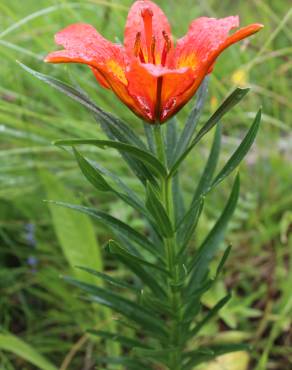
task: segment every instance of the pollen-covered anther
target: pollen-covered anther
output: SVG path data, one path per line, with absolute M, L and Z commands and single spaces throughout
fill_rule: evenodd
M 144 63 L 145 63 L 145 60 L 143 52 L 141 48 L 141 32 L 138 32 L 136 35 L 136 37 L 134 45 L 134 55 L 137 57 L 139 57 L 141 62 Z
M 151 62 L 154 64 L 156 64 L 155 52 L 156 42 L 155 36 L 152 37 L 151 48 L 151 60 L 152 58 Z
M 161 65 L 165 67 L 167 55 L 169 52 L 171 48 L 171 41 L 166 31 L 163 31 L 162 34 L 165 41 L 164 43 L 163 52 L 162 50 Z
M 153 15 L 153 11 L 148 7 L 146 7 L 142 9 L 141 14 L 143 20 L 144 26 L 145 39 L 147 48 L 148 58 L 148 62 L 150 62 L 151 56 L 151 50 L 153 31 L 153 20 L 152 22 Z

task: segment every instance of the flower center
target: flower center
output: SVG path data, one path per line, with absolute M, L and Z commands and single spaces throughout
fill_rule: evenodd
M 143 21 L 145 38 L 146 48 L 142 48 L 142 44 L 141 39 L 142 37 L 141 32 L 137 32 L 135 41 L 134 46 L 134 55 L 143 63 L 162 64 L 160 65 L 165 66 L 168 54 L 171 48 L 171 41 L 169 36 L 166 31 L 162 31 L 161 37 L 165 40 L 161 51 L 157 49 L 157 42 L 156 38 L 153 34 L 153 13 L 151 9 L 146 6 L 141 12 L 141 16 Z

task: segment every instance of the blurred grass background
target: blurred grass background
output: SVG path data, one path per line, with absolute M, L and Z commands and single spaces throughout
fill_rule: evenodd
M 92 203 L 109 211 L 137 228 L 142 228 L 141 221 L 121 203 L 111 196 L 96 193 L 84 180 L 71 156 L 50 144 L 54 139 L 74 137 L 99 137 L 103 136 L 90 114 L 76 103 L 24 72 L 15 62 L 19 60 L 33 68 L 81 87 L 103 108 L 121 116 L 142 135 L 142 124 L 108 92 L 99 88 L 87 67 L 74 65 L 47 65 L 41 61 L 46 53 L 55 49 L 53 35 L 68 24 L 80 21 L 93 24 L 104 35 L 112 40 L 121 40 L 128 7 L 132 1 L 66 0 L 1 0 L 0 5 L 0 308 L 0 368 L 5 370 L 24 369 L 92 369 L 95 357 L 104 351 L 104 346 L 83 333 L 94 325 L 100 328 L 109 327 L 108 314 L 90 306 L 78 298 L 79 292 L 70 289 L 59 275 L 76 273 L 75 265 L 82 261 L 98 268 L 111 265 L 113 261 L 103 261 L 100 246 L 111 236 L 106 229 L 70 212 L 61 213 L 44 203 L 43 199 L 63 200 L 67 198 L 85 204 Z M 186 32 L 191 20 L 202 15 L 222 17 L 239 13 L 242 26 L 255 22 L 263 23 L 266 27 L 253 38 L 231 48 L 221 56 L 211 77 L 208 103 L 204 111 L 204 117 L 208 116 L 235 86 L 251 86 L 252 90 L 244 101 L 223 120 L 224 142 L 222 159 L 232 152 L 248 127 L 258 107 L 262 104 L 264 113 L 262 125 L 256 144 L 240 169 L 242 181 L 241 200 L 227 237 L 234 247 L 226 269 L 224 280 L 205 299 L 204 304 L 211 307 L 227 288 L 234 288 L 234 298 L 227 308 L 223 310 L 219 321 L 210 325 L 203 335 L 207 336 L 219 332 L 218 340 L 248 341 L 254 346 L 249 359 L 244 355 L 233 359 L 232 367 L 222 360 L 213 365 L 217 369 L 235 370 L 235 362 L 239 370 L 287 370 L 292 369 L 292 240 L 291 235 L 292 213 L 292 178 L 291 174 L 292 146 L 291 124 L 292 12 L 286 0 L 252 0 L 248 1 L 214 0 L 157 1 L 163 8 L 170 19 L 175 37 L 179 37 Z M 211 140 L 210 135 L 189 159 L 183 175 L 183 183 L 187 194 L 193 189 L 197 174 L 201 171 Z M 136 190 L 140 190 L 115 152 L 109 151 L 91 152 L 103 167 L 112 169 Z M 197 239 L 201 238 L 211 226 L 224 202 L 228 184 L 224 184 L 208 203 Z M 178 115 L 181 125 L 190 108 L 190 104 Z M 32 347 L 28 348 L 7 333 L 15 335 Z M 115 274 L 124 275 L 124 270 L 115 270 Z

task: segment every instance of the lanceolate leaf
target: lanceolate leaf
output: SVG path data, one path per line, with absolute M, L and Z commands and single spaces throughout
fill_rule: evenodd
M 256 137 L 259 127 L 261 119 L 261 110 L 259 110 L 252 125 L 247 134 L 237 149 L 213 181 L 212 186 L 213 188 L 218 184 L 232 172 L 240 163 L 248 152 L 252 145 Z
M 107 274 L 85 267 L 81 266 L 75 266 L 78 268 L 89 273 L 90 274 L 97 277 L 114 286 L 121 288 L 135 291 L 136 293 L 140 291 L 140 288 L 138 288 L 133 285 L 128 284 L 123 281 L 120 279 L 114 278 L 110 276 Z
M 199 312 L 200 307 L 201 305 L 200 301 L 203 294 L 210 289 L 214 282 L 214 280 L 208 279 L 204 284 L 193 293 L 187 297 L 187 301 L 184 314 L 184 321 L 187 322 L 191 322 Z
M 112 241 L 108 243 L 112 246 L 105 249 L 116 257 L 115 258 L 121 262 L 126 266 L 147 286 L 152 290 L 154 294 L 165 299 L 166 294 L 164 290 L 160 285 L 156 277 L 153 273 L 149 273 L 144 260 L 144 268 L 138 259 L 134 258 L 134 256 L 124 253 L 122 253 L 119 249 L 119 253 L 117 253 L 117 248 L 118 247 L 114 248 L 116 244 Z
M 192 204 L 194 204 L 202 195 L 206 194 L 210 186 L 214 174 L 216 169 L 219 157 L 220 152 L 221 140 L 221 126 L 219 122 L 216 129 L 212 146 L 208 159 L 202 174 L 200 180 L 193 197 Z
M 217 268 L 215 278 L 217 278 L 220 274 L 221 273 L 226 262 L 228 258 L 231 251 L 232 247 L 230 244 L 226 249 L 223 255 Z
M 216 316 L 219 311 L 224 307 L 231 298 L 231 294 L 229 292 L 229 294 L 220 300 L 208 313 L 202 321 L 201 321 L 190 331 L 189 336 L 190 338 L 198 334 L 198 333 L 203 327 L 206 324 L 215 316 Z
M 112 216 L 100 211 L 98 211 L 92 208 L 77 205 L 61 202 L 49 202 L 51 203 L 72 209 L 86 214 L 91 216 L 95 218 L 106 226 L 111 228 L 114 232 L 120 233 L 124 236 L 135 242 L 143 248 L 147 250 L 154 255 L 157 256 L 159 255 L 157 247 L 151 243 L 148 239 L 138 232 L 123 222 Z
M 246 351 L 250 350 L 250 346 L 246 344 L 223 344 L 219 345 L 212 345 L 198 348 L 198 350 L 193 351 L 185 353 L 185 358 L 189 358 L 182 370 L 192 370 L 196 366 L 204 362 L 207 362 L 217 357 L 228 353 L 240 351 Z
M 67 140 L 59 140 L 55 142 L 55 145 L 60 146 L 65 146 L 86 145 L 84 144 L 90 145 L 94 145 L 102 149 L 106 149 L 108 147 L 117 149 L 123 152 L 127 153 L 136 158 L 142 162 L 155 173 L 158 177 L 167 175 L 167 172 L 163 164 L 155 157 L 148 152 L 142 150 L 134 146 L 124 143 L 116 141 L 107 140 L 87 139 L 69 139 Z
M 80 288 L 90 294 L 90 300 L 102 304 L 123 315 L 129 319 L 136 322 L 144 328 L 150 331 L 150 330 L 162 336 L 166 334 L 164 322 L 158 318 L 154 317 L 152 312 L 147 310 L 143 307 L 138 304 L 127 299 L 111 291 L 89 284 L 82 282 L 72 278 L 66 277 L 65 279 L 74 285 Z
M 173 165 L 168 176 L 172 176 L 176 172 L 178 168 L 181 163 L 189 153 L 197 144 L 201 140 L 203 136 L 207 133 L 220 121 L 222 117 L 238 103 L 248 92 L 249 88 L 245 89 L 237 88 L 232 94 L 228 96 L 226 100 L 223 103 L 210 118 L 200 130 L 193 140 L 189 146 L 181 155 L 176 161 Z
M 204 205 L 204 198 L 198 199 L 197 205 L 196 203 L 193 208 L 192 211 L 191 218 L 187 219 L 185 223 L 184 222 L 178 230 L 178 238 L 180 242 L 181 246 L 181 248 L 177 256 L 177 258 L 181 258 L 184 254 L 183 254 L 196 228 L 202 212 Z
M 85 158 L 73 147 L 74 153 L 79 166 L 83 174 L 92 185 L 98 190 L 104 192 L 112 192 L 126 203 L 139 212 L 141 212 L 144 216 L 149 217 L 149 216 L 142 202 L 138 202 L 136 196 L 135 198 L 130 195 L 118 192 L 111 186 L 109 184 L 104 178 L 100 171 L 95 167 Z
M 130 253 L 125 249 L 119 245 L 119 244 L 112 240 L 110 240 L 107 245 L 108 250 L 111 254 L 123 256 L 124 257 L 132 262 L 137 264 L 146 266 L 152 269 L 157 270 L 167 275 L 170 273 L 166 270 L 166 269 L 162 267 L 149 262 Z
M 147 367 L 144 362 L 139 360 L 140 359 L 132 359 L 128 357 L 98 357 L 97 360 L 98 363 L 111 365 L 122 365 L 125 369 L 130 370 L 154 370 L 150 367 Z
M 179 234 L 182 244 L 188 243 L 194 231 L 197 222 L 200 215 L 201 208 L 203 204 L 203 196 L 208 192 L 217 164 L 220 150 L 221 138 L 221 126 L 219 123 L 216 128 L 216 129 L 212 146 L 209 157 L 206 164 L 202 174 L 198 185 L 193 197 L 190 208 L 182 220 L 180 221 Z M 183 237 L 182 239 L 181 234 Z
M 251 89 L 247 88 L 244 89 L 240 88 L 236 88 L 225 100 L 221 105 L 210 118 L 200 130 L 194 139 L 191 145 L 193 145 L 199 141 L 206 133 L 210 131 L 210 129 L 216 125 L 226 113 L 232 109 L 236 104 L 238 104 L 249 91 Z
M 178 159 L 181 155 L 187 148 L 192 138 L 197 126 L 205 101 L 207 96 L 208 88 L 209 77 L 206 77 L 201 85 L 197 94 L 197 99 L 193 109 L 192 109 L 177 143 L 174 153 L 172 157 L 174 160 Z
M 237 176 L 234 183 L 231 193 L 225 208 L 222 213 L 220 217 L 202 244 L 197 253 L 195 257 L 193 262 L 191 263 L 190 268 L 192 271 L 189 283 L 189 293 L 198 288 L 208 268 L 208 264 L 215 254 L 220 244 L 223 239 L 226 228 L 234 212 L 238 200 L 240 183 L 239 180 L 239 176 Z
M 137 340 L 123 336 L 117 333 L 113 333 L 105 331 L 99 330 L 87 330 L 88 333 L 98 336 L 104 339 L 114 341 L 119 343 L 125 347 L 131 349 L 135 347 L 146 348 L 150 349 L 149 348 L 149 346 Z
M 152 215 L 154 220 L 156 220 L 158 228 L 162 236 L 167 237 L 171 237 L 173 234 L 173 227 L 164 207 L 160 201 L 151 185 L 148 183 L 146 187 L 147 194 L 146 195 L 146 206 L 149 211 Z

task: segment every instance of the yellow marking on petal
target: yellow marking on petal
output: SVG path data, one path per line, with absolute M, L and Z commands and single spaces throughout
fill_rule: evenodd
M 197 63 L 197 58 L 195 54 L 196 53 L 190 53 L 192 54 L 182 55 L 178 61 L 178 68 L 182 68 L 186 67 L 195 68 L 195 67 Z
M 110 72 L 112 72 L 123 84 L 127 85 L 127 81 L 124 70 L 123 69 L 115 60 L 108 60 L 106 64 Z
M 240 87 L 243 87 L 247 85 L 248 83 L 248 74 L 246 70 L 242 69 L 238 69 L 232 74 L 231 79 L 234 84 Z

